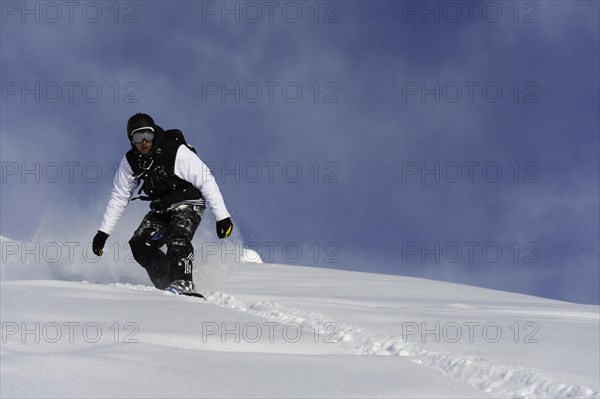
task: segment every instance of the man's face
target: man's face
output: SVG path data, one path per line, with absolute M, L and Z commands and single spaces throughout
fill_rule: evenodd
M 153 142 L 151 141 L 144 140 L 140 143 L 134 143 L 137 150 L 141 155 L 147 155 L 151 152 Z
M 131 137 L 131 139 L 137 150 L 141 155 L 145 156 L 149 154 L 152 148 L 154 137 L 154 133 L 153 129 L 149 128 L 145 129 L 146 128 L 141 128 L 137 130 L 139 131 L 134 131 Z

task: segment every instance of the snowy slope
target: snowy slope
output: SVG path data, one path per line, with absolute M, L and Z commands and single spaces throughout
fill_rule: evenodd
M 2 281 L 1 397 L 97 397 L 108 396 L 133 397 L 533 397 L 598 397 L 600 368 L 599 337 L 600 318 L 598 306 L 580 305 L 462 285 L 412 278 L 272 264 L 241 263 L 217 266 L 197 273 L 197 283 L 219 291 L 205 291 L 209 300 L 169 296 L 146 286 L 115 283 L 107 285 L 49 280 Z

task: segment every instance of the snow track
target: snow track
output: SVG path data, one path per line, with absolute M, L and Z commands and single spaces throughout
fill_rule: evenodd
M 375 333 L 366 329 L 332 320 L 321 314 L 294 308 L 271 301 L 260 301 L 248 304 L 235 298 L 231 295 L 219 292 L 210 292 L 205 294 L 208 304 L 227 308 L 265 319 L 272 322 L 297 324 L 303 330 L 317 331 L 331 342 L 335 342 L 348 348 L 348 354 L 387 356 L 402 356 L 415 363 L 434 369 L 468 384 L 473 387 L 496 397 L 508 397 L 599 398 L 599 393 L 584 385 L 556 381 L 540 372 L 533 369 L 503 366 L 483 357 L 459 353 L 431 351 L 403 341 L 402 337 L 393 337 Z M 113 284 L 118 287 L 154 291 L 154 289 L 146 286 L 134 286 L 127 284 Z
M 420 348 L 412 344 L 404 342 L 401 337 L 391 337 L 375 334 L 365 329 L 336 322 L 316 313 L 303 311 L 272 302 L 260 301 L 249 305 L 237 300 L 228 294 L 212 293 L 207 298 L 209 303 L 241 311 L 276 322 L 287 323 L 293 322 L 308 330 L 316 326 L 325 326 L 332 325 L 339 329 L 334 336 L 328 336 L 329 339 L 351 347 L 353 353 L 361 355 L 381 355 L 406 357 L 416 363 L 439 370 L 446 374 L 459 379 L 478 389 L 495 396 L 514 397 L 524 397 L 599 398 L 598 393 L 585 386 L 554 381 L 538 372 L 522 368 L 512 368 L 497 364 L 485 358 L 460 354 L 437 352 Z M 327 331 L 319 330 L 324 335 Z

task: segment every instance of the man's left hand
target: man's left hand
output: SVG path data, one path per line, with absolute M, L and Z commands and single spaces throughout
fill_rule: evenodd
M 223 220 L 217 221 L 216 225 L 217 231 L 217 235 L 220 239 L 224 238 L 229 237 L 231 233 L 233 228 L 233 224 L 230 218 L 229 217 L 224 219 Z

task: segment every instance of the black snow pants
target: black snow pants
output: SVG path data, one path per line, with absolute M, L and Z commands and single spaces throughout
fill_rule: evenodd
M 144 218 L 129 242 L 134 259 L 145 269 L 156 288 L 164 289 L 172 282 L 180 279 L 192 281 L 192 261 L 194 257 L 194 251 L 191 241 L 201 220 L 205 207 L 201 205 L 183 204 L 167 212 L 159 213 L 151 210 Z M 166 244 L 167 248 L 166 255 L 160 248 Z

